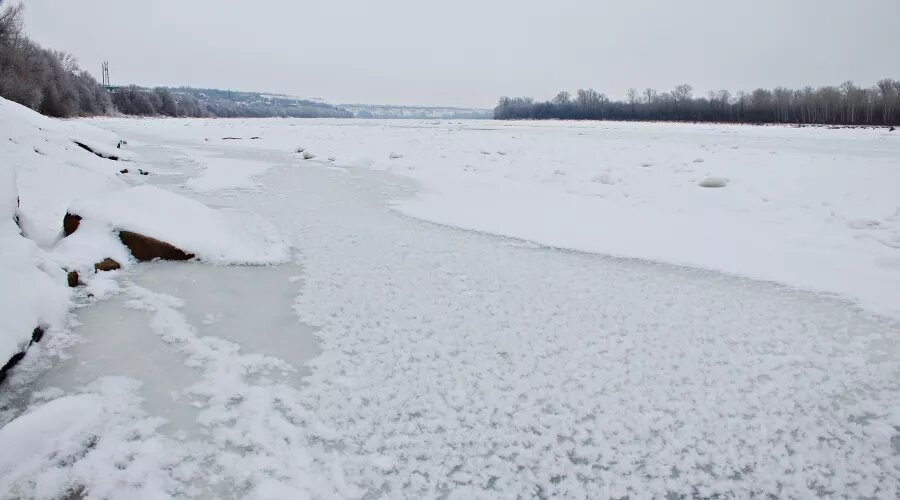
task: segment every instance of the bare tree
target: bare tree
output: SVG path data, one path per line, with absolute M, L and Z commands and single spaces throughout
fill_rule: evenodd
M 882 107 L 882 123 L 886 124 L 890 123 L 895 105 L 894 79 L 886 78 L 878 81 L 876 85 L 880 94 Z
M 571 98 L 571 94 L 567 91 L 561 91 L 555 96 L 553 100 L 554 104 L 561 106 L 570 104 Z
M 639 99 L 639 95 L 638 91 L 634 88 L 629 88 L 627 91 L 627 95 L 628 101 L 631 106 L 632 114 L 636 115 L 636 105 Z

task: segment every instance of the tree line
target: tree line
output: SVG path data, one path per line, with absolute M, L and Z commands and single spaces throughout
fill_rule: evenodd
M 0 96 L 27 106 L 45 115 L 63 117 L 108 114 L 112 108 L 112 103 L 105 90 L 90 74 L 79 68 L 76 59 L 66 52 L 50 50 L 41 47 L 22 33 L 22 4 L 6 7 L 0 1 Z
M 704 96 L 693 96 L 694 88 L 687 84 L 679 85 L 670 91 L 662 92 L 649 88 L 642 91 L 628 89 L 626 100 L 611 100 L 604 94 L 592 89 L 579 89 L 574 96 L 566 91 L 559 92 L 552 100 L 540 102 L 528 97 L 502 97 L 494 109 L 494 119 L 563 119 L 675 121 L 857 125 L 900 125 L 900 80 L 885 78 L 870 87 L 859 87 L 849 80 L 838 86 L 808 87 L 801 89 L 776 88 L 771 90 L 759 88 L 750 92 L 740 91 L 734 94 L 727 90 L 711 91 Z
M 150 89 L 133 85 L 106 89 L 86 71 L 81 69 L 73 56 L 65 52 L 46 49 L 29 39 L 23 31 L 23 4 L 9 5 L 0 0 L 0 96 L 19 103 L 48 116 L 63 117 L 121 114 L 147 116 L 196 117 L 353 117 L 349 111 L 321 102 L 247 92 L 234 92 L 211 89 L 174 88 L 162 87 Z

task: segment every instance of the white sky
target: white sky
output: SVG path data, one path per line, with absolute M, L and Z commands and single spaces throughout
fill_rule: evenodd
M 623 98 L 628 87 L 667 90 L 682 82 L 694 85 L 696 94 L 719 88 L 734 90 L 761 87 L 837 84 L 848 79 L 866 87 L 883 77 L 900 78 L 900 0 L 565 0 L 545 1 L 521 0 L 311 0 L 303 1 L 253 0 L 26 0 L 26 31 L 43 46 L 72 52 L 84 67 L 99 77 L 100 61 L 109 60 L 112 84 L 173 85 L 279 92 L 303 96 L 318 96 L 334 103 L 424 104 L 492 107 L 501 95 L 549 99 L 559 91 L 591 87 L 613 98 Z

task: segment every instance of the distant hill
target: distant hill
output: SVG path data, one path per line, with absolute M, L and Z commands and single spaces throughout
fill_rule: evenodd
M 276 93 L 237 91 L 218 89 L 183 87 L 167 87 L 147 88 L 131 86 L 112 89 L 112 101 L 119 112 L 131 115 L 153 115 L 199 117 L 293 117 L 312 118 L 319 117 L 391 119 L 489 119 L 493 117 L 493 110 L 451 107 L 350 104 L 332 105 L 319 98 L 305 98 Z
M 131 115 L 153 115 L 199 117 L 299 117 L 305 118 L 323 117 L 352 118 L 352 113 L 318 99 L 302 98 L 281 94 L 184 87 L 167 87 L 147 88 L 131 86 L 112 89 L 112 101 L 119 112 Z
M 446 107 L 410 106 L 361 104 L 340 104 L 339 107 L 352 113 L 353 117 L 360 118 L 393 119 L 489 119 L 493 117 L 493 111 L 484 109 Z

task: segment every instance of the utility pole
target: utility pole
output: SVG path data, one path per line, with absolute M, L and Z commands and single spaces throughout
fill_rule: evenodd
M 111 88 L 108 67 L 108 61 L 103 61 L 101 67 L 102 65 L 102 84 L 106 89 L 109 93 L 111 90 Z

